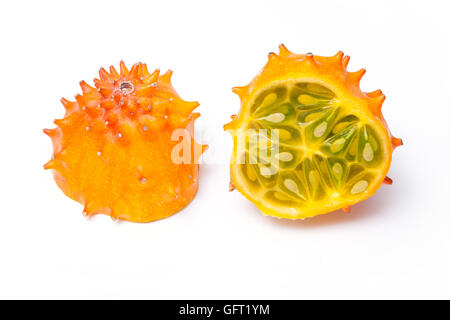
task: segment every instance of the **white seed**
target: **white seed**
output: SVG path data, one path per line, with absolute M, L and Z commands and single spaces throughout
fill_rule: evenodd
M 82 110 L 85 110 L 87 108 L 84 106 L 83 105 Z
M 168 115 L 164 115 L 164 119 L 168 119 Z
M 147 179 L 145 178 L 141 178 L 140 182 L 144 184 L 146 183 Z
M 97 154 L 97 156 L 101 156 L 101 151 L 98 151 Z
M 314 131 L 314 136 L 318 138 L 322 136 L 326 132 L 328 124 L 324 121 L 317 126 Z
M 368 186 L 368 182 L 365 180 L 361 180 L 354 184 L 354 185 L 351 190 L 352 195 L 353 194 L 357 194 L 363 192 Z
M 335 163 L 332 168 L 333 173 L 334 175 L 337 179 L 341 179 L 341 178 L 343 174 L 343 168 L 341 164 L 339 163 Z
M 264 119 L 273 123 L 277 123 L 281 122 L 285 119 L 285 115 L 281 113 L 274 113 L 264 118 Z
M 261 167 L 260 168 L 260 174 L 266 177 L 273 175 L 275 173 L 268 167 L 263 166 Z
M 277 155 L 279 160 L 286 162 L 291 161 L 293 159 L 293 155 L 289 152 L 282 152 Z
M 147 109 L 148 107 L 149 111 L 151 109 L 151 105 L 148 105 Z
M 97 107 L 100 108 L 101 106 L 101 104 L 98 104 Z
M 368 162 L 372 161 L 374 157 L 373 149 L 369 143 L 366 143 L 364 148 L 363 151 L 363 158 Z
M 117 135 L 118 138 L 121 138 L 122 136 L 121 132 L 120 134 L 119 132 Z
M 173 101 L 173 98 L 169 98 L 169 101 Z
M 331 152 L 336 153 L 340 151 L 343 147 L 345 144 L 346 140 L 344 138 L 340 138 L 333 142 L 330 148 Z
M 147 125 L 146 127 L 145 125 L 143 128 L 144 131 L 147 131 L 148 129 Z
M 105 121 L 105 125 L 108 125 L 110 123 L 107 121 Z
M 144 81 L 144 77 L 140 77 L 141 82 L 143 79 Z
M 285 179 L 284 182 L 284 186 L 289 190 L 294 193 L 299 194 L 299 191 L 297 183 L 294 180 L 290 179 Z
M 120 104 L 123 105 L 124 103 L 124 101 L 121 101 Z
M 86 126 L 86 131 L 89 131 L 90 129 L 90 127 L 88 126 Z

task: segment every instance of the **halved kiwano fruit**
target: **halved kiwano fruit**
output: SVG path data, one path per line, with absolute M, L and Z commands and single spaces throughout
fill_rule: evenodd
M 225 128 L 234 136 L 234 147 L 231 166 L 231 191 L 235 187 L 265 214 L 291 219 L 304 218 L 326 213 L 339 209 L 348 211 L 350 206 L 371 196 L 384 183 L 393 183 L 386 175 L 389 168 L 393 149 L 402 144 L 401 140 L 391 136 L 381 112 L 381 106 L 385 98 L 380 90 L 369 93 L 361 92 L 359 83 L 366 70 L 351 72 L 345 71 L 350 58 L 339 52 L 333 57 L 314 56 L 310 54 L 294 54 L 288 51 L 284 45 L 280 45 L 280 54 L 269 53 L 269 60 L 264 68 L 249 85 L 232 89 L 241 97 L 241 111 Z
M 55 120 L 56 128 L 43 130 L 52 139 L 54 152 L 51 160 L 45 165 L 45 169 L 52 169 L 56 183 L 66 195 L 84 205 L 84 215 L 106 214 L 115 220 L 119 219 L 137 222 L 147 222 L 165 218 L 184 208 L 194 198 L 198 188 L 198 159 L 205 148 L 194 141 L 193 136 L 195 119 L 201 115 L 192 111 L 200 104 L 196 102 L 184 101 L 176 92 L 171 83 L 172 70 L 160 75 L 159 69 L 150 73 L 144 63 L 136 63 L 129 71 L 122 61 L 119 73 L 112 65 L 109 72 L 102 68 L 99 73 L 99 79 L 95 79 L 95 88 L 83 81 L 79 83 L 83 93 L 76 96 L 76 101 L 61 100 L 66 110 L 64 118 Z

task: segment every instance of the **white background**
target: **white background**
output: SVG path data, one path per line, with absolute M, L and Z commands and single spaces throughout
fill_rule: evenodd
M 449 210 L 450 148 L 449 102 L 450 38 L 450 1 L 178 1 L 43 1 L 3 1 L 0 7 L 0 137 L 1 141 L 0 272 L 0 298 L 385 298 L 450 298 L 450 214 Z M 293 52 L 311 52 L 321 55 L 334 55 L 339 49 L 351 56 L 350 71 L 366 66 L 368 72 L 362 81 L 363 91 L 382 89 L 387 97 L 383 110 L 393 133 L 404 139 L 405 146 L 395 151 L 389 176 L 395 180 L 393 186 L 384 186 L 370 199 L 355 206 L 350 214 L 339 212 L 303 221 L 280 220 L 264 216 L 238 192 L 228 193 L 229 169 L 225 163 L 201 165 L 200 189 L 194 201 L 181 212 L 167 219 L 149 224 L 115 223 L 107 216 L 83 217 L 81 205 L 65 197 L 42 166 L 51 157 L 51 143 L 41 130 L 63 115 L 60 97 L 72 98 L 79 91 L 78 82 L 83 79 L 91 83 L 100 66 L 117 65 L 122 58 L 129 65 L 139 61 L 148 63 L 149 68 L 174 69 L 173 85 L 183 98 L 201 102 L 197 134 L 211 145 L 211 152 L 223 152 L 228 159 L 231 144 L 221 127 L 239 108 L 239 100 L 230 90 L 232 86 L 247 84 L 265 64 L 268 52 L 275 51 L 281 41 Z

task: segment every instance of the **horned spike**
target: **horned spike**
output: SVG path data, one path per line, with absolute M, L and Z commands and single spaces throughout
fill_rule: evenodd
M 350 60 L 350 56 L 344 56 L 343 60 L 342 61 L 343 68 L 346 69 L 348 66 Z
M 120 63 L 120 76 L 127 76 L 129 73 L 129 71 L 126 66 L 123 60 Z
M 394 137 L 391 138 L 391 139 L 394 149 L 398 147 L 403 145 L 403 143 L 402 139 Z
M 234 114 L 230 116 L 231 120 L 232 120 L 236 119 L 237 115 Z
M 374 99 L 377 110 L 381 110 L 381 108 L 386 98 L 387 97 L 383 94 L 380 95 L 376 97 L 372 99 Z
M 68 123 L 68 119 L 66 118 L 62 118 L 64 119 L 56 119 L 53 121 L 55 125 L 59 126 L 57 127 L 62 127 L 66 125 Z
M 138 63 L 135 63 L 130 70 L 129 75 L 133 78 L 137 77 L 139 71 L 140 65 L 139 61 Z
M 140 76 L 145 78 L 149 76 L 149 72 L 146 64 L 144 63 L 140 63 L 139 74 Z
M 312 64 L 316 64 L 316 62 L 314 58 L 314 56 L 311 52 L 307 52 L 309 53 L 304 54 L 304 61 L 305 61 Z
M 54 131 L 51 129 L 44 129 L 43 132 L 50 137 L 52 136 Z
M 236 186 L 235 186 L 231 177 L 230 176 L 229 187 L 229 192 L 231 192 L 235 190 L 236 190 Z
M 89 202 L 86 202 L 84 206 L 83 212 L 83 216 L 84 215 L 87 217 L 91 216 L 95 214 L 96 210 L 93 204 Z
M 270 61 L 276 59 L 278 56 L 276 53 L 272 52 L 271 51 L 268 55 L 269 62 Z
M 150 76 L 146 82 L 148 83 L 152 83 L 158 81 L 159 76 L 160 74 L 160 70 L 158 69 L 156 69 Z M 170 81 L 170 77 L 169 77 L 167 82 L 169 83 Z
M 83 80 L 79 82 L 81 89 L 84 95 L 85 94 L 91 93 L 96 91 L 96 89 L 88 84 Z
M 182 102 L 179 107 L 183 113 L 189 114 L 200 105 L 197 101 L 194 101 L 190 102 L 186 101 L 187 102 Z
M 367 95 L 368 96 L 372 98 L 374 98 L 380 96 L 382 93 L 382 91 L 378 89 L 379 90 L 376 90 L 372 92 L 368 92 Z
M 72 102 L 64 98 L 60 98 L 62 99 L 60 100 L 67 112 L 69 112 L 73 110 L 75 108 L 76 104 L 75 102 Z
M 391 185 L 393 184 L 393 180 L 387 176 L 386 176 L 383 181 L 383 184 Z
M 53 159 L 49 161 L 42 167 L 47 170 L 51 169 L 55 169 L 57 168 L 57 164 L 55 160 Z
M 333 57 L 332 55 L 332 59 L 336 61 L 338 64 L 342 64 L 343 59 L 344 55 L 345 54 L 341 51 L 338 51 Z
M 168 83 L 170 83 L 173 73 L 173 71 L 169 69 L 168 71 L 167 69 L 167 72 L 160 76 L 159 77 L 160 81 Z M 158 73 L 159 75 L 159 71 L 158 69 Z
M 103 81 L 111 81 L 111 77 L 109 73 L 102 67 L 101 69 L 100 67 L 99 73 L 100 79 Z
M 234 87 L 232 88 L 232 92 L 238 95 L 241 100 L 243 100 L 247 94 L 248 92 L 248 88 L 247 86 L 243 86 L 241 87 Z
M 76 96 L 75 94 L 75 99 L 78 104 L 80 105 L 84 105 L 84 103 L 83 96 L 79 94 L 77 94 Z
M 348 73 L 350 78 L 352 79 L 352 81 L 359 85 L 359 83 L 362 78 L 366 72 L 367 71 L 363 68 L 359 70 L 354 72 L 350 72 Z
M 288 56 L 292 54 L 293 53 L 289 51 L 284 44 L 280 44 L 279 47 L 279 56 L 283 57 Z
M 115 79 L 118 79 L 120 76 L 118 72 L 117 71 L 114 66 L 110 66 L 110 72 L 111 76 Z

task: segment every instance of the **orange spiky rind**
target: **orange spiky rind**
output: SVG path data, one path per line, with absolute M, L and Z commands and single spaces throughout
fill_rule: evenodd
M 384 178 L 390 166 L 392 150 L 402 144 L 401 140 L 392 136 L 382 114 L 381 109 L 386 97 L 380 90 L 367 93 L 360 90 L 360 82 L 366 72 L 365 68 L 354 72 L 348 72 L 347 68 L 350 58 L 341 51 L 330 57 L 317 56 L 310 53 L 304 54 L 295 54 L 288 50 L 282 43 L 279 47 L 279 54 L 270 53 L 267 63 L 261 71 L 247 86 L 233 87 L 233 92 L 237 94 L 241 101 L 241 108 L 237 117 L 233 117 L 231 121 L 223 127 L 233 135 L 236 129 L 245 129 L 251 116 L 249 107 L 263 90 L 282 83 L 293 83 L 297 81 L 311 82 L 322 86 L 332 91 L 340 101 L 344 101 L 348 105 L 353 106 L 353 111 L 356 116 L 362 118 L 373 126 L 385 144 L 383 156 L 385 160 L 379 173 L 379 179 L 358 199 L 350 201 L 346 204 L 332 205 L 326 208 L 312 212 L 303 213 L 297 210 L 295 214 L 280 212 L 275 209 L 266 207 L 263 201 L 255 198 L 249 190 L 236 178 L 237 166 L 232 163 L 231 167 L 232 175 L 232 180 L 240 192 L 259 207 L 265 214 L 288 218 L 303 218 L 325 213 L 342 208 L 346 209 L 352 205 L 367 198 L 375 192 L 385 180 Z
M 45 169 L 52 169 L 58 185 L 66 195 L 84 205 L 84 211 L 87 216 L 100 213 L 109 215 L 113 218 L 141 222 L 148 222 L 166 217 L 180 210 L 192 200 L 198 188 L 198 159 L 206 148 L 193 140 L 194 122 L 201 114 L 192 112 L 199 106 L 198 102 L 190 102 L 182 100 L 171 84 L 172 71 L 160 76 L 159 70 L 150 73 L 144 63 L 138 63 L 128 69 L 122 60 L 119 73 L 112 65 L 107 72 L 103 67 L 99 71 L 99 78 L 94 79 L 95 88 L 84 81 L 80 82 L 82 94 L 76 95 L 74 102 L 64 99 L 60 99 L 66 110 L 64 118 L 55 120 L 56 128 L 43 130 L 52 139 L 54 154 L 51 160 L 45 165 Z M 173 134 L 177 129 L 186 132 L 185 138 L 195 151 L 189 160 L 180 164 L 172 163 L 172 149 L 180 142 L 173 140 Z

